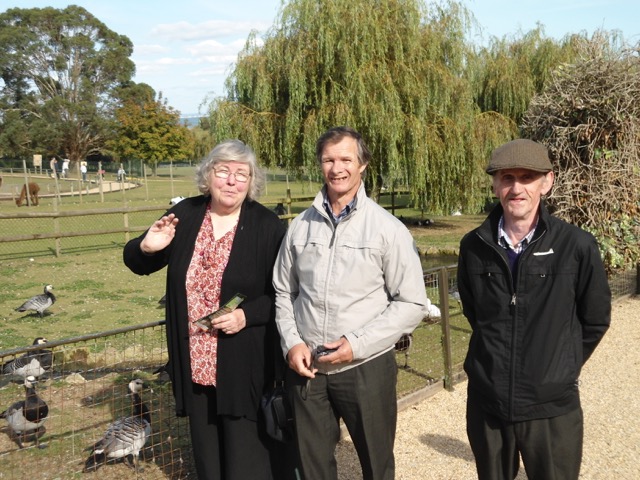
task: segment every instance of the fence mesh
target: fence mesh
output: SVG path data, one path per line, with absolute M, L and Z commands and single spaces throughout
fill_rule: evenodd
M 101 467 L 98 471 L 101 479 L 137 478 L 142 479 L 186 479 L 193 470 L 188 425 L 185 419 L 175 417 L 171 386 L 162 372 L 156 373 L 167 361 L 163 324 L 156 324 L 83 338 L 47 343 L 47 347 L 53 354 L 53 367 L 39 379 L 36 389 L 39 396 L 48 404 L 49 412 L 38 441 L 31 435 L 20 449 L 5 420 L 0 438 L 0 479 L 67 479 L 80 477 L 90 451 L 86 450 L 101 438 L 114 420 L 131 415 L 132 401 L 126 385 L 134 378 L 142 378 L 145 384 L 141 397 L 150 410 L 152 433 L 140 456 L 140 468 L 137 472 L 120 460 Z M 3 409 L 26 398 L 22 379 L 14 375 L 3 375 L 0 381 L 0 404 Z M 26 353 L 25 349 L 2 353 L 0 361 L 5 364 Z

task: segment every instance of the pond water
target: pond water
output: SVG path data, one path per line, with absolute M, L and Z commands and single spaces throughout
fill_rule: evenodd
M 458 260 L 457 255 L 443 254 L 429 254 L 420 256 L 423 270 L 426 270 L 445 266 L 456 265 Z

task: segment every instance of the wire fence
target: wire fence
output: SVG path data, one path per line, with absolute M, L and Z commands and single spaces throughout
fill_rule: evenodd
M 89 453 L 86 449 L 99 440 L 113 420 L 131 413 L 131 400 L 125 396 L 127 383 L 135 378 L 144 379 L 146 387 L 141 396 L 151 411 L 152 435 L 141 454 L 142 471 L 134 471 L 121 460 L 101 467 L 101 478 L 178 479 L 194 477 L 194 469 L 191 454 L 188 422 L 174 416 L 174 404 L 170 386 L 161 367 L 167 362 L 164 322 L 157 322 L 63 340 L 47 342 L 46 347 L 53 355 L 52 368 L 42 376 L 36 391 L 50 408 L 45 431 L 39 434 L 38 445 L 33 437 L 20 449 L 6 424 L 0 437 L 0 461 L 3 465 L 0 479 L 25 479 L 74 478 L 81 475 Z M 445 312 L 425 319 L 414 332 L 408 345 L 397 345 L 397 357 L 399 368 L 398 395 L 404 397 L 435 384 L 443 384 L 448 371 L 460 371 L 470 331 L 455 308 L 450 316 Z M 21 378 L 7 374 L 0 377 L 0 405 L 7 406 L 26 397 Z M 434 300 L 439 298 L 439 283 L 454 266 L 425 273 L 426 286 Z M 0 363 L 6 364 L 41 347 L 30 346 L 0 352 Z M 454 334 L 447 339 L 443 335 L 443 322 L 450 323 Z M 453 364 L 447 365 L 443 344 L 452 352 Z M 449 284 L 442 287 L 449 294 Z M 27 474 L 24 465 L 29 465 Z
M 131 414 L 131 401 L 126 395 L 128 382 L 135 378 L 144 379 L 146 387 L 141 396 L 151 412 L 152 434 L 141 454 L 140 465 L 144 468 L 136 472 L 120 460 L 104 466 L 100 469 L 101 478 L 173 479 L 194 478 L 188 422 L 175 416 L 171 386 L 162 369 L 167 360 L 164 321 L 151 323 L 74 338 L 48 342 L 45 347 L 53 353 L 52 368 L 41 377 L 37 390 L 50 409 L 45 430 L 23 448 L 19 447 L 6 423 L 0 436 L 0 480 L 26 479 L 75 478 L 81 475 L 89 453 L 86 449 L 96 443 L 115 419 Z M 396 345 L 396 357 L 399 369 L 398 382 L 399 402 L 403 408 L 427 396 L 436 389 L 450 388 L 464 377 L 463 366 L 471 331 L 462 313 L 455 281 L 456 265 L 425 270 L 424 279 L 427 293 L 435 307 L 408 338 L 401 339 Z M 0 409 L 25 398 L 22 379 L 6 374 L 0 377 Z M 26 346 L 21 348 L 0 352 L 0 363 L 5 365 L 20 356 L 36 350 L 41 346 Z M 626 281 L 626 292 L 635 294 L 637 287 L 637 274 L 618 281 L 621 292 Z
M 101 479 L 139 478 L 144 479 L 186 479 L 194 471 L 187 420 L 175 416 L 170 383 L 160 374 L 154 373 L 168 361 L 163 321 L 148 324 L 65 340 L 47 342 L 46 347 L 53 355 L 52 368 L 39 379 L 36 391 L 47 404 L 49 411 L 43 430 L 26 438 L 21 449 L 6 421 L 0 439 L 0 479 L 67 479 L 80 477 L 90 453 L 88 449 L 100 439 L 114 420 L 132 414 L 132 400 L 127 394 L 127 385 L 133 378 L 142 378 L 146 384 L 141 397 L 150 410 L 152 433 L 141 453 L 141 471 L 136 472 L 120 460 L 99 469 Z M 26 398 L 22 378 L 5 373 L 0 379 L 0 405 L 6 407 Z M 0 352 L 0 361 L 5 365 L 13 360 L 38 348 L 34 346 Z

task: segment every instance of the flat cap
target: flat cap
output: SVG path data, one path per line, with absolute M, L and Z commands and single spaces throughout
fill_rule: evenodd
M 505 144 L 495 149 L 492 153 L 490 161 L 486 169 L 486 173 L 493 175 L 497 170 L 521 168 L 545 173 L 551 171 L 552 167 L 547 148 L 543 145 L 528 139 L 516 139 Z

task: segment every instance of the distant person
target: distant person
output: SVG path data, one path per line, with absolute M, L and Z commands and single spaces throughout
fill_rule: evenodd
M 228 140 L 217 145 L 200 164 L 196 173 L 197 186 L 203 195 L 182 199 L 140 237 L 129 241 L 124 249 L 124 262 L 134 273 L 148 275 L 167 267 L 166 298 L 166 322 L 169 359 L 166 369 L 171 378 L 178 416 L 188 416 L 198 479 L 253 480 L 283 479 L 279 470 L 281 445 L 267 436 L 265 425 L 261 420 L 260 403 L 262 394 L 273 386 L 277 335 L 274 319 L 274 291 L 271 279 L 274 262 L 286 227 L 273 212 L 256 201 L 265 181 L 264 173 L 259 169 L 254 151 L 239 140 Z M 237 294 L 246 296 L 239 307 L 214 319 L 210 329 L 202 328 L 196 321 L 222 307 Z
M 117 181 L 122 182 L 126 181 L 126 172 L 122 165 L 121 164 L 117 172 Z
M 69 167 L 70 161 L 68 158 L 64 158 L 66 159 L 63 159 L 62 170 L 62 178 L 68 178 Z
M 364 479 L 393 479 L 395 474 L 394 445 L 397 415 L 396 379 L 397 367 L 394 346 L 403 334 L 411 333 L 426 315 L 428 304 L 420 259 L 411 234 L 401 222 L 367 196 L 362 178 L 371 156 L 361 134 L 348 127 L 336 127 L 325 132 L 316 143 L 316 156 L 326 182 L 310 207 L 292 221 L 281 247 L 274 271 L 274 284 L 276 291 L 276 322 L 282 338 L 282 349 L 289 366 L 286 376 L 286 384 L 295 419 L 295 439 L 299 449 L 302 472 L 307 480 L 337 480 L 335 449 L 340 436 L 340 418 L 344 421 L 358 453 Z
M 50 161 L 50 167 L 52 174 L 52 178 L 57 178 L 58 174 L 57 169 L 57 159 L 54 157 L 52 157 Z
M 279 216 L 287 214 L 284 206 L 283 203 L 279 202 L 281 203 L 277 203 L 276 207 L 274 208 L 274 212 Z
M 493 178 L 493 191 L 500 201 L 483 224 L 461 240 L 458 269 L 458 288 L 463 310 L 473 330 L 464 367 L 468 376 L 467 431 L 480 480 L 510 480 L 517 476 L 521 456 L 528 480 L 577 480 L 580 472 L 583 440 L 583 416 L 579 393 L 580 371 L 610 326 L 611 294 L 596 240 L 592 235 L 549 214 L 542 199 L 552 188 L 554 175 L 546 146 L 529 140 L 519 138 L 494 150 L 486 170 Z
M 80 169 L 81 174 L 82 178 L 82 181 L 85 182 L 87 181 L 87 166 L 86 162 L 81 162 Z

